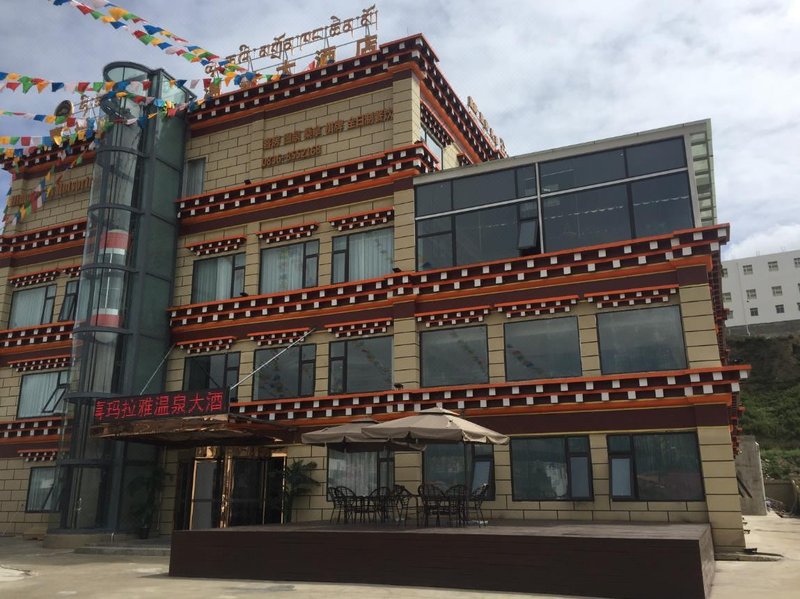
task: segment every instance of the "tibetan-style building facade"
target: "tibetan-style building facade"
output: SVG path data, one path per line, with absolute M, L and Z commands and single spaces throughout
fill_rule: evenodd
M 744 542 L 735 467 L 739 385 L 747 368 L 728 364 L 722 329 L 725 317 L 720 288 L 720 246 L 728 241 L 729 228 L 715 221 L 710 124 L 702 121 L 509 158 L 442 76 L 427 40 L 419 35 L 380 45 L 377 50 L 218 96 L 190 114 L 113 128 L 83 164 L 65 173 L 62 188 L 42 209 L 4 232 L 0 252 L 0 531 L 128 531 L 136 526 L 136 483 L 158 471 L 158 531 L 282 522 L 283 468 L 297 460 L 315 463 L 319 486 L 296 500 L 293 521 L 329 518 L 328 485 L 344 485 L 366 492 L 380 485 L 402 484 L 414 492 L 422 481 L 491 485 L 484 511 L 489 519 L 710 523 L 716 550 L 742 549 Z M 301 432 L 366 416 L 380 421 L 438 405 L 512 437 L 509 447 L 429 446 L 425 452 L 342 453 L 300 444 Z M 59 157 L 57 148 L 22 159 L 12 195 L 28 194 Z M 144 78 L 174 99 L 190 92 L 165 85 L 166 72 L 114 63 L 104 73 L 109 80 Z M 103 107 L 106 114 L 137 117 L 142 106 L 111 99 Z

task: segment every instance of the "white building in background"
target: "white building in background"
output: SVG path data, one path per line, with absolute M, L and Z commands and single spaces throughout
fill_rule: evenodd
M 722 284 L 724 306 L 728 309 L 727 327 L 730 332 L 744 334 L 778 334 L 795 330 L 788 322 L 800 320 L 800 249 L 784 252 L 723 261 Z M 800 321 L 794 325 L 800 330 Z

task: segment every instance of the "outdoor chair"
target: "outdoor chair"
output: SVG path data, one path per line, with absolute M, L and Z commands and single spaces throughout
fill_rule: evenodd
M 391 490 L 387 487 L 379 487 L 371 492 L 367 498 L 368 507 L 371 514 L 374 514 L 376 521 L 385 522 L 389 518 L 390 501 L 392 494 Z
M 356 495 L 354 491 L 346 487 L 337 487 L 343 498 L 343 504 L 345 516 L 345 522 L 355 522 L 359 520 L 363 523 L 365 515 L 369 518 L 370 514 L 368 503 L 364 498 Z
M 447 489 L 445 493 L 447 501 L 445 510 L 449 519 L 449 524 L 453 524 L 454 519 L 457 524 L 462 524 L 466 522 L 467 518 L 467 489 L 465 485 L 461 484 L 457 484 Z
M 340 487 L 331 487 L 329 490 L 330 499 L 333 504 L 330 520 L 332 524 L 335 515 L 336 521 L 338 524 L 343 516 L 347 522 L 346 506 L 345 508 L 346 499 Z
M 428 483 L 424 483 L 418 487 L 418 494 L 422 503 L 424 520 L 424 525 L 428 527 L 431 516 L 436 516 L 436 526 L 440 526 L 441 515 L 448 515 L 448 501 L 442 490 L 438 486 Z
M 415 499 L 414 495 L 404 486 L 395 484 L 392 491 L 391 501 L 393 509 L 396 513 L 396 521 L 399 527 L 401 523 L 405 526 L 407 522 L 408 513 L 410 505 L 412 499 Z M 416 510 L 417 524 L 419 524 L 419 519 L 418 506 L 415 505 Z
M 482 511 L 482 505 L 488 494 L 489 486 L 486 482 L 471 493 L 469 500 L 473 512 L 476 516 L 479 527 L 487 524 Z

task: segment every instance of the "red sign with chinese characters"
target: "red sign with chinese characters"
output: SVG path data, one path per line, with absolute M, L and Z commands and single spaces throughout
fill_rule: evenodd
M 100 399 L 95 402 L 94 417 L 95 423 L 104 423 L 170 417 L 183 417 L 217 415 L 227 413 L 229 408 L 227 398 L 224 390 L 213 390 L 168 392 L 157 394 L 131 397 Z

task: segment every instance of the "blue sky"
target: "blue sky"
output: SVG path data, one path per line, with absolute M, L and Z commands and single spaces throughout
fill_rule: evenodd
M 379 40 L 384 42 L 422 31 L 439 57 L 441 69 L 463 100 L 470 94 L 513 155 L 707 118 L 712 120 L 719 222 L 731 222 L 733 241 L 724 252 L 728 258 L 800 248 L 800 49 L 800 0 L 623 0 L 554 2 L 542 0 L 492 3 L 460 0 L 456 2 L 379 2 Z M 103 65 L 113 60 L 128 60 L 163 67 L 179 78 L 202 78 L 203 68 L 140 43 L 130 35 L 93 20 L 69 6 L 54 7 L 46 0 L 0 0 L 5 15 L 0 19 L 0 69 L 60 81 L 100 80 Z M 233 54 L 241 44 L 260 45 L 283 33 L 293 35 L 328 23 L 333 13 L 341 18 L 358 15 L 369 3 L 341 0 L 336 2 L 255 0 L 125 0 L 121 5 L 144 18 L 218 54 Z M 48 113 L 68 94 L 5 92 L 0 92 L 0 110 Z M 11 117 L 0 117 L 0 135 L 47 135 L 49 126 Z M 9 177 L 0 171 L 0 195 L 8 189 Z

